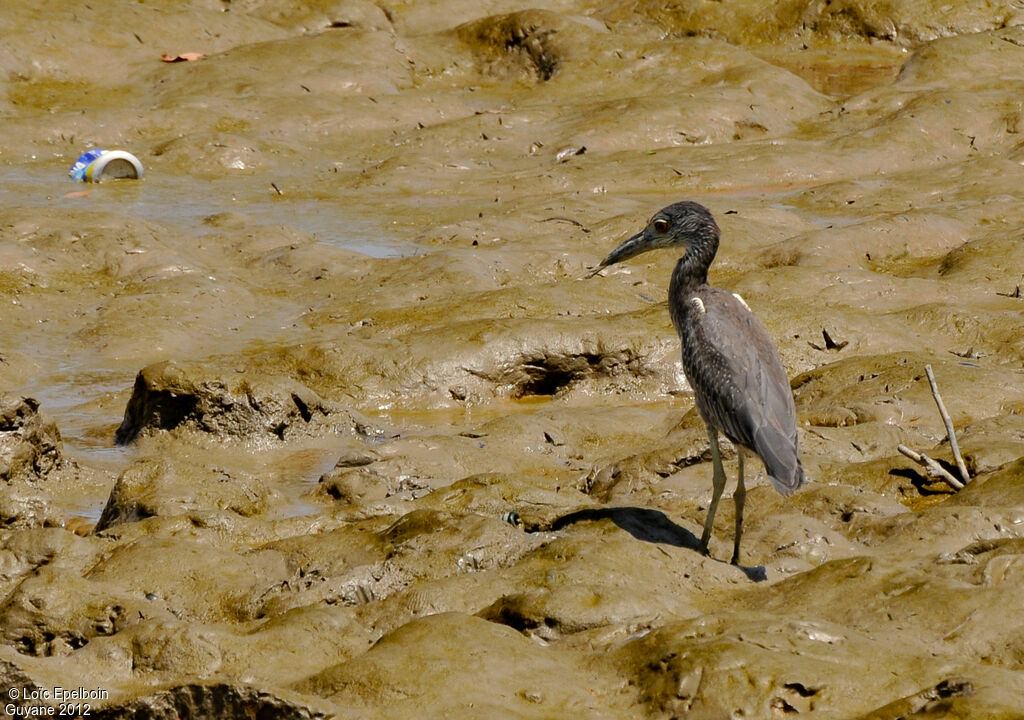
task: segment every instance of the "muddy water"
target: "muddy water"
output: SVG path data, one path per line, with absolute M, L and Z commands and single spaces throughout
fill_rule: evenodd
M 920 712 L 1015 718 L 1024 706 L 1019 606 L 1024 468 L 1024 210 L 1020 9 L 925 3 L 712 3 L 669 11 L 658 4 L 561 2 L 544 11 L 501 3 L 212 2 L 7 3 L 2 10 L 0 169 L 0 472 L 0 622 L 4 688 L 99 687 L 101 717 L 244 715 L 254 706 L 285 717 L 548 716 L 639 717 L 895 717 Z M 788 500 L 773 492 L 759 463 L 750 463 L 742 567 L 730 566 L 732 503 L 722 503 L 708 558 L 696 549 L 710 494 L 709 444 L 682 373 L 664 298 L 674 254 L 649 254 L 584 281 L 587 270 L 663 205 L 682 198 L 707 204 L 724 234 L 711 281 L 742 295 L 776 340 L 796 396 L 802 458 L 812 482 Z M 933 366 L 973 481 L 957 494 L 896 451 L 901 442 L 952 468 L 952 453 L 923 371 Z M 96 146 L 134 151 L 147 168 L 144 180 L 76 186 L 65 175 L 79 153 Z M 161 63 L 161 53 L 206 53 L 196 62 Z

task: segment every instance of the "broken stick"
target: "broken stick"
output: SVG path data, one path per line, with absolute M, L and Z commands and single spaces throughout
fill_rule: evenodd
M 938 390 L 937 384 L 930 364 L 925 366 L 926 374 L 928 378 L 933 396 L 946 429 L 947 434 L 962 482 L 966 484 L 970 481 L 970 477 L 962 456 L 960 452 L 952 421 L 945 407 Z
M 946 470 L 935 460 L 923 453 L 919 453 L 900 443 L 897 447 L 898 451 L 915 462 L 922 465 L 927 469 L 930 476 L 942 480 L 955 490 L 959 490 L 963 488 L 964 484 Z
M 926 468 L 929 476 L 942 480 L 955 490 L 960 490 L 971 480 L 958 446 L 952 422 L 939 393 L 934 375 L 930 365 L 926 365 L 925 369 L 933 396 L 946 429 L 960 476 L 960 480 L 940 465 L 937 461 L 923 453 L 919 453 L 901 444 L 896 447 L 900 453 Z

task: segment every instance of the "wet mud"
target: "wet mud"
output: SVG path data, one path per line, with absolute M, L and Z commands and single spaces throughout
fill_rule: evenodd
M 562 0 L 541 10 L 509 0 L 372 3 L 368 1 L 17 2 L 0 8 L 0 304 L 0 675 L 6 715 L 57 702 L 54 688 L 87 688 L 92 717 L 771 718 L 1019 717 L 1024 706 L 1024 561 L 1024 79 L 1024 14 L 1016 3 L 859 2 L 614 3 Z M 795 396 L 806 487 L 784 499 L 750 461 L 741 566 L 731 566 L 733 503 L 721 504 L 708 557 L 698 543 L 711 492 L 710 445 L 684 377 L 665 299 L 674 253 L 654 253 L 583 279 L 605 254 L 664 205 L 686 198 L 709 206 L 723 231 L 711 282 L 742 295 L 776 341 Z M 73 185 L 66 170 L 90 147 L 130 150 L 146 165 L 145 179 Z M 902 443 L 955 472 L 954 456 L 924 372 L 932 366 L 972 481 L 957 492 L 896 450 Z M 727 474 L 735 477 L 736 451 L 723 444 Z

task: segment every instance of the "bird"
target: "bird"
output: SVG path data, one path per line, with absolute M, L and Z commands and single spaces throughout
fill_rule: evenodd
M 739 565 L 745 495 L 744 462 L 746 452 L 755 453 L 762 461 L 774 488 L 787 497 L 797 490 L 806 478 L 799 456 L 795 405 L 789 381 L 772 338 L 740 296 L 708 284 L 708 271 L 715 258 L 720 240 L 720 230 L 711 212 L 699 203 L 681 200 L 658 211 L 641 231 L 621 242 L 601 262 L 592 275 L 607 267 L 655 249 L 681 248 L 685 251 L 673 270 L 667 296 L 670 315 L 681 342 L 682 365 L 708 434 L 713 465 L 713 491 L 701 538 L 701 551 L 707 556 L 715 514 L 726 483 L 717 434 L 722 433 L 738 450 L 738 476 L 734 499 L 736 514 L 732 565 Z

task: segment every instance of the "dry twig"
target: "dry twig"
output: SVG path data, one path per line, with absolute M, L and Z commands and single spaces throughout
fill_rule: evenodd
M 927 470 L 930 477 L 941 479 L 949 485 L 955 490 L 963 489 L 964 485 L 936 461 L 923 453 L 919 453 L 900 443 L 897 447 L 898 451 L 915 462 L 924 466 Z
M 933 396 L 946 429 L 947 433 L 960 476 L 960 480 L 940 465 L 937 461 L 923 453 L 919 453 L 901 444 L 896 447 L 900 453 L 926 468 L 930 477 L 942 480 L 955 490 L 960 490 L 971 480 L 960 451 L 952 422 L 939 393 L 934 375 L 930 365 L 926 365 L 925 369 Z
M 926 365 L 925 369 L 930 385 L 932 393 L 945 426 L 952 450 L 962 482 L 966 484 L 970 481 L 970 477 L 960 451 L 951 419 L 940 396 L 932 369 L 930 365 Z

